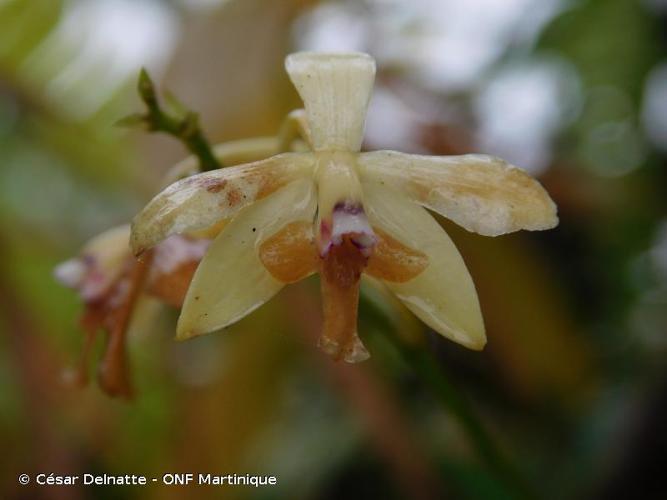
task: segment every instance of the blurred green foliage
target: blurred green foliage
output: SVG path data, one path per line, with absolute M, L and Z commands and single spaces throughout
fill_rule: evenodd
M 579 111 L 553 138 L 551 163 L 541 179 L 560 207 L 561 226 L 552 232 L 484 239 L 441 221 L 458 245 L 477 284 L 490 342 L 484 353 L 469 352 L 433 334 L 389 298 L 369 285 L 362 300 L 360 330 L 374 357 L 362 366 L 338 366 L 314 349 L 319 320 L 316 279 L 297 285 L 226 332 L 178 344 L 172 341 L 176 312 L 146 299 L 130 330 L 130 356 L 139 397 L 129 404 L 107 398 L 93 385 L 79 391 L 62 384 L 62 370 L 73 364 L 83 339 L 75 322 L 81 308 L 74 293 L 63 289 L 50 277 L 54 265 L 73 254 L 87 238 L 117 223 L 126 222 L 158 188 L 158 176 L 186 153 L 164 138 L 113 128 L 117 119 L 141 108 L 134 92 L 135 69 L 112 81 L 104 53 L 91 60 L 86 44 L 62 29 L 73 8 L 97 1 L 0 0 L 0 305 L 0 437 L 5 457 L 0 463 L 0 496 L 7 498 L 170 498 L 186 494 L 180 487 L 25 489 L 15 479 L 22 472 L 142 474 L 159 476 L 165 472 L 257 473 L 278 475 L 277 489 L 225 488 L 223 498 L 444 498 L 483 499 L 521 498 L 528 489 L 538 498 L 657 498 L 667 432 L 658 415 L 665 410 L 667 334 L 667 185 L 665 145 L 650 141 L 642 120 L 648 75 L 665 61 L 665 15 L 636 0 L 585 0 L 568 3 L 543 29 L 534 45 L 507 47 L 490 73 L 518 59 L 553 53 L 574 68 L 580 95 L 577 102 L 560 104 Z M 150 3 L 175 22 L 176 48 L 152 47 L 163 83 L 201 114 L 206 131 L 215 141 L 276 132 L 282 116 L 299 103 L 281 70 L 283 56 L 298 44 L 298 28 L 318 2 L 291 0 L 231 0 L 198 10 L 176 0 Z M 473 107 L 475 85 L 462 95 L 450 96 L 414 82 L 406 61 L 379 67 L 379 85 L 397 84 L 437 110 Z M 453 146 L 455 138 L 475 136 L 471 121 L 445 114 L 446 130 L 426 116 L 411 132 L 433 153 L 468 152 L 468 142 Z M 495 450 L 514 470 L 502 475 L 480 455 L 464 424 L 468 411 L 488 436 Z M 220 498 L 222 492 L 208 487 L 187 491 L 188 498 Z M 429 367 L 448 376 L 447 387 L 435 383 Z M 529 485 L 523 491 L 508 477 L 514 473 Z M 325 4 L 354 9 L 350 1 Z

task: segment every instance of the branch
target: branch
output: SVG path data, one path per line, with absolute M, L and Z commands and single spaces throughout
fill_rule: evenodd
M 197 157 L 202 171 L 218 169 L 224 167 L 214 156 L 211 148 L 200 127 L 198 114 L 192 111 L 183 109 L 176 113 L 168 113 L 160 105 L 154 85 L 147 71 L 142 68 L 138 82 L 138 91 L 141 98 L 147 108 L 147 112 L 143 114 L 139 113 L 132 114 L 118 121 L 117 126 L 132 127 L 140 126 L 152 132 L 163 132 L 176 138 L 182 142 L 189 151 Z

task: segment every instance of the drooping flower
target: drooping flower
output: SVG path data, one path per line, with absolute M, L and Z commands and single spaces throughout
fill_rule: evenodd
M 130 397 L 132 390 L 126 358 L 126 335 L 132 319 L 137 301 L 143 293 L 169 306 L 180 308 L 193 275 L 210 242 L 219 232 L 223 225 L 218 223 L 199 231 L 182 235 L 174 235 L 162 241 L 140 263 L 133 257 L 129 244 L 130 228 L 127 224 L 110 229 L 96 236 L 86 243 L 78 255 L 58 265 L 54 271 L 55 277 L 63 284 L 78 291 L 85 307 L 79 322 L 86 335 L 83 350 L 76 370 L 70 372 L 75 383 L 81 385 L 87 381 L 87 367 L 93 343 L 98 333 L 105 331 L 108 335 L 105 350 L 99 366 L 98 380 L 104 391 L 113 396 Z M 233 141 L 216 145 L 213 149 L 214 156 L 227 166 L 272 155 L 291 147 L 294 131 L 289 127 L 296 127 L 300 119 L 299 112 L 291 113 L 278 136 Z M 165 176 L 165 185 L 194 174 L 200 170 L 198 159 L 192 156 L 174 166 Z
M 285 67 L 305 104 L 311 152 L 282 154 L 260 161 L 196 175 L 174 183 L 155 197 L 133 221 L 131 245 L 137 256 L 173 234 L 204 228 L 222 220 L 230 221 L 213 242 L 197 270 L 188 291 L 177 327 L 177 338 L 183 339 L 217 330 L 237 321 L 274 296 L 283 286 L 320 272 L 324 319 L 320 346 L 331 355 L 353 363 L 369 357 L 357 334 L 356 323 L 360 280 L 362 273 L 381 281 L 416 315 L 437 332 L 471 349 L 481 349 L 486 341 L 482 317 L 474 285 L 462 258 L 448 236 L 425 208 L 438 213 L 473 232 L 494 236 L 523 229 L 540 230 L 557 226 L 556 207 L 542 186 L 521 170 L 497 158 L 483 155 L 445 156 L 419 156 L 390 151 L 360 152 L 366 111 L 373 85 L 376 64 L 370 56 L 358 53 L 340 54 L 299 53 L 288 56 Z
M 79 255 L 57 266 L 54 272 L 57 279 L 63 284 L 78 291 L 84 304 L 84 310 L 79 323 L 87 336 L 79 364 L 74 374 L 76 384 L 84 384 L 87 378 L 87 366 L 93 342 L 99 332 L 106 331 L 108 335 L 105 351 L 100 364 L 98 378 L 101 386 L 109 395 L 127 397 L 133 395 L 126 360 L 126 335 L 139 295 L 145 293 L 173 307 L 181 307 L 187 289 L 197 266 L 205 252 L 210 240 L 175 235 L 161 242 L 151 253 L 150 258 L 138 263 L 131 254 L 128 243 L 130 232 L 129 224 L 108 230 L 90 240 L 83 248 Z

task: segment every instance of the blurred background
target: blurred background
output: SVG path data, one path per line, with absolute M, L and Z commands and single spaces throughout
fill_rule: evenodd
M 335 499 L 342 498 L 565 499 L 666 498 L 662 477 L 667 449 L 667 73 L 666 33 L 667 2 L 660 0 L 339 0 L 0 0 L 0 329 L 0 498 L 152 498 Z M 134 89 L 139 68 L 146 65 L 158 83 L 199 113 L 211 142 L 276 133 L 284 115 L 300 103 L 282 68 L 286 53 L 299 50 L 364 50 L 376 58 L 379 72 L 367 122 L 365 148 L 436 154 L 488 153 L 503 157 L 539 178 L 558 204 L 561 222 L 556 230 L 488 238 L 470 234 L 439 218 L 459 247 L 477 285 L 490 343 L 482 353 L 469 351 L 434 334 L 389 299 L 368 288 L 361 302 L 360 333 L 373 357 L 359 366 L 335 365 L 314 347 L 320 319 L 317 277 L 294 286 L 227 331 L 176 344 L 172 339 L 177 311 L 144 298 L 130 328 L 129 347 L 136 397 L 130 402 L 109 398 L 93 383 L 80 390 L 63 385 L 61 373 L 76 362 L 84 339 L 76 320 L 83 308 L 75 293 L 54 281 L 52 267 L 73 255 L 92 235 L 129 220 L 159 188 L 160 176 L 186 153 L 173 138 L 113 127 L 118 119 L 142 107 Z M 138 474 L 158 476 L 172 471 L 277 475 L 274 488 L 224 487 L 21 487 L 15 478 L 23 472 Z M 99 338 L 93 358 L 99 358 L 104 342 Z

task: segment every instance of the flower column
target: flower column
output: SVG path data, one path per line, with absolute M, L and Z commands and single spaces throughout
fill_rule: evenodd
M 320 345 L 327 353 L 338 359 L 354 362 L 367 359 L 369 355 L 357 335 L 357 317 L 360 279 L 377 240 L 365 214 L 356 158 L 362 142 L 365 117 L 374 81 L 375 67 L 373 59 L 364 54 L 341 54 L 315 57 L 308 53 L 297 53 L 288 57 L 286 63 L 287 72 L 304 102 L 312 139 L 312 145 L 316 158 L 315 180 L 318 194 L 318 212 L 315 230 L 317 246 L 319 252 L 324 321 Z

